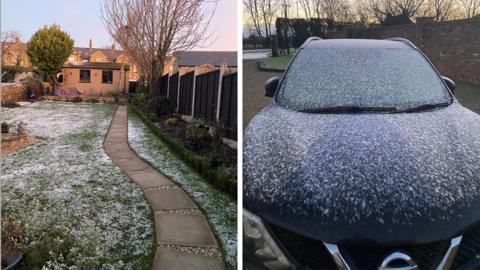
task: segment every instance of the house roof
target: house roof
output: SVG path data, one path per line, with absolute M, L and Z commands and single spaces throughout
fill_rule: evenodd
M 95 62 L 69 62 L 62 67 L 67 68 L 75 68 L 96 69 L 104 69 L 117 70 L 121 70 L 122 68 L 122 64 L 120 63 L 115 63 Z M 126 64 L 124 64 L 124 70 L 129 70 L 129 66 Z
M 237 67 L 237 52 L 233 51 L 183 51 L 185 52 L 180 52 L 176 54 L 176 59 L 178 66 L 197 66 L 205 64 L 209 64 L 217 67 L 223 64 L 227 64 L 227 66 Z
M 19 44 L 18 44 L 21 49 L 25 51 L 27 50 L 27 43 L 20 42 Z M 5 42 L 4 45 L 5 43 L 4 47 L 7 48 L 14 44 L 16 44 L 16 42 Z
M 120 50 L 104 49 L 97 48 L 79 47 L 75 47 L 73 48 L 73 52 L 74 54 L 78 54 L 80 55 L 82 59 L 89 59 L 92 54 L 98 51 L 102 52 L 107 58 L 109 61 L 113 61 L 124 52 Z

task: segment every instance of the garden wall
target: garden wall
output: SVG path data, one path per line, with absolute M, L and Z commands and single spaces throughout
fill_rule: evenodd
M 1 102 L 2 104 L 21 101 L 22 100 L 24 100 L 25 94 L 24 95 L 25 90 L 24 86 L 22 84 L 18 83 L 15 83 L 11 84 L 2 84 L 1 87 Z
M 425 54 L 437 68 L 442 75 L 449 77 L 455 80 L 461 80 L 480 84 L 480 38 L 480 18 L 442 22 L 436 23 L 430 18 L 416 18 L 416 24 L 383 27 L 381 26 L 370 26 L 362 35 L 362 37 L 372 39 L 383 39 L 391 37 L 403 37 L 408 39 L 414 43 L 418 48 L 422 50 Z M 338 32 L 332 38 L 338 38 L 342 37 Z M 348 36 L 343 32 L 343 39 Z
M 416 18 L 416 24 L 389 26 L 370 26 L 366 31 L 361 34 L 361 38 L 382 39 L 393 37 L 403 37 L 413 42 L 432 62 L 441 74 L 456 80 L 466 81 L 480 84 L 480 38 L 480 18 L 442 22 L 433 22 L 432 18 L 426 17 Z M 328 33 L 328 38 L 345 38 L 348 36 L 346 31 Z

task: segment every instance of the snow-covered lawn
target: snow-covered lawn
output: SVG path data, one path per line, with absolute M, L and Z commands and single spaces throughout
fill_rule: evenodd
M 53 246 L 62 246 L 63 250 L 58 248 L 47 257 L 46 269 L 150 269 L 155 245 L 153 214 L 140 188 L 133 183 L 109 158 L 104 151 L 102 144 L 115 110 L 115 105 L 99 104 L 80 104 L 53 102 L 38 102 L 33 104 L 3 111 L 3 119 L 8 122 L 24 121 L 30 134 L 47 138 L 43 142 L 20 150 L 2 158 L 1 190 L 3 218 L 13 218 L 22 225 L 29 240 L 25 250 L 41 246 L 42 239 L 47 235 L 54 239 Z
M 179 184 L 199 206 L 204 212 L 217 235 L 219 236 L 223 250 L 222 251 L 229 265 L 236 265 L 237 237 L 237 209 L 236 202 L 226 195 L 218 191 L 211 186 L 169 150 L 169 148 L 156 136 L 149 129 L 136 114 L 129 110 L 128 117 L 128 121 L 129 125 L 128 129 L 129 143 L 131 147 L 140 156 L 149 162 L 160 171 L 171 178 L 175 182 Z

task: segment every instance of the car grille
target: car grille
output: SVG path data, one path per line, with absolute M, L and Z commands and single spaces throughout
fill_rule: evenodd
M 476 267 L 472 269 L 480 269 L 480 259 L 476 256 L 480 256 L 480 226 L 478 226 L 473 229 L 464 233 L 462 239 L 461 243 L 454 260 L 452 267 L 452 269 L 459 269 L 464 265 L 469 263 L 473 259 L 477 258 Z
M 321 241 L 316 240 L 296 234 L 272 224 L 267 224 L 272 233 L 295 261 L 302 266 L 308 269 L 337 270 L 337 268 L 330 254 Z
M 386 247 L 378 246 L 369 246 L 343 245 L 339 247 L 343 255 L 350 259 L 351 263 L 355 263 L 356 269 L 367 270 L 376 270 L 386 256 L 396 251 L 404 252 L 410 256 L 418 265 L 420 269 L 433 269 L 438 265 L 448 249 L 450 241 L 446 240 L 425 244 Z M 272 224 L 267 224 L 273 234 L 293 259 L 304 268 L 309 269 L 336 270 L 337 268 L 330 254 L 321 241 L 302 236 Z M 480 240 L 475 243 L 480 249 Z
M 385 257 L 397 251 L 405 253 L 413 259 L 418 265 L 420 269 L 434 269 L 439 263 L 448 249 L 449 241 L 440 241 L 427 244 L 395 246 L 388 247 L 374 246 L 343 246 L 346 255 L 350 257 L 358 269 L 373 270 L 377 269 Z

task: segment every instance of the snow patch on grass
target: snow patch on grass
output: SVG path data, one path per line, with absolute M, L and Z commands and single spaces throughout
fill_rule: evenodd
M 129 111 L 128 118 L 129 125 L 128 130 L 129 143 L 132 148 L 140 156 L 151 163 L 156 168 L 181 186 L 199 205 L 204 211 L 207 217 L 220 239 L 223 249 L 224 256 L 230 265 L 236 265 L 237 237 L 237 207 L 236 202 L 226 195 L 218 191 L 211 186 L 175 155 L 170 150 L 135 114 Z
M 54 102 L 38 102 L 30 105 L 4 111 L 4 120 L 10 122 L 24 121 L 30 134 L 47 138 L 44 142 L 20 150 L 2 158 L 1 186 L 2 190 L 2 211 L 5 217 L 10 217 L 21 223 L 29 240 L 26 248 L 34 246 L 47 232 L 74 238 L 72 247 L 63 254 L 53 254 L 44 267 L 49 268 L 62 269 L 75 265 L 74 269 L 150 269 L 153 257 L 154 239 L 154 228 L 151 210 L 140 188 L 133 183 L 109 158 L 103 150 L 103 140 L 115 110 L 115 106 L 104 104 L 78 104 Z

